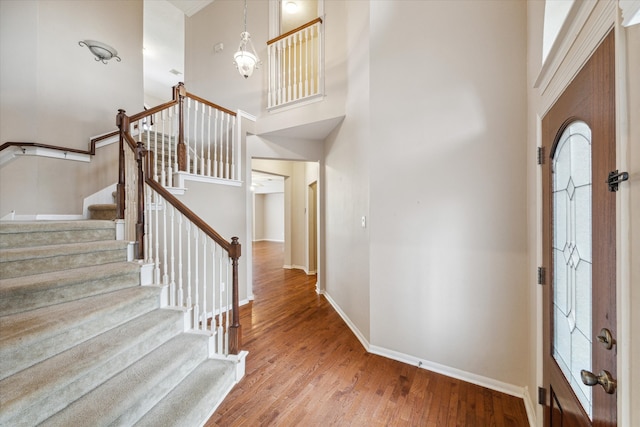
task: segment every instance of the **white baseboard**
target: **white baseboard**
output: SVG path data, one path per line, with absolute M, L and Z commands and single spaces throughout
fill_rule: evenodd
M 429 361 L 413 356 L 370 344 L 364 336 L 326 291 L 320 291 L 317 293 L 323 295 L 345 322 L 364 347 L 367 352 L 421 368 L 477 385 L 523 399 L 530 426 L 534 427 L 536 424 L 535 408 L 532 403 L 527 387 L 522 387 L 500 381 L 437 363 Z
M 528 387 L 524 387 L 524 392 L 523 399 L 530 427 L 534 427 L 537 426 L 537 421 L 536 408 L 531 398 Z
M 323 291 L 319 294 L 323 295 L 341 317 L 343 320 L 355 335 L 367 351 L 369 352 L 370 345 L 368 341 L 355 325 L 349 318 L 342 310 L 339 306 L 331 297 L 326 291 Z
M 254 239 L 253 242 L 271 242 L 280 243 L 284 243 L 284 240 L 276 239 L 268 239 L 264 238 L 266 239 Z

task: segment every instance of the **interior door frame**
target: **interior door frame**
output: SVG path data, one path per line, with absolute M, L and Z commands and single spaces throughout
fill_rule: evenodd
M 590 2 L 577 0 L 573 6 L 578 9 L 569 14 L 573 17 L 564 24 L 572 31 L 560 31 L 567 36 L 558 42 L 541 67 L 534 85 L 538 95 L 534 109 L 536 115 L 534 137 L 530 142 L 530 164 L 532 168 L 535 163 L 536 148 L 541 146 L 542 136 L 542 118 L 554 104 L 606 35 L 613 28 L 616 40 L 615 50 L 616 112 L 616 165 L 622 170 L 627 170 L 629 163 L 626 155 L 630 142 L 628 138 L 629 126 L 625 119 L 628 115 L 626 92 L 627 71 L 626 62 L 626 36 L 621 24 L 617 2 Z M 618 193 L 616 204 L 616 240 L 617 250 L 616 267 L 617 327 L 619 340 L 629 342 L 631 337 L 630 270 L 630 256 L 631 246 L 629 237 L 630 209 L 630 191 L 623 186 Z M 618 425 L 631 425 L 632 403 L 630 399 L 630 385 L 624 379 L 630 379 L 631 359 L 629 345 L 618 348 L 617 358 L 618 378 L 623 380 L 618 382 Z M 543 387 L 543 296 L 542 287 L 537 284 L 537 275 L 531 274 L 532 298 L 536 300 L 534 318 L 536 323 L 535 332 L 536 364 L 535 369 L 536 385 Z M 532 189 L 535 195 L 535 223 L 531 225 L 531 233 L 535 236 L 536 250 L 530 257 L 532 269 L 542 264 L 543 245 L 542 240 L 542 172 L 538 166 L 531 178 L 535 185 Z M 543 405 L 535 405 L 533 410 L 537 425 L 543 425 Z

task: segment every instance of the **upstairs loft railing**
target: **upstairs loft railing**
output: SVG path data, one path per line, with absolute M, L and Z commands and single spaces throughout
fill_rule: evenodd
M 322 95 L 324 91 L 323 36 L 323 23 L 321 18 L 317 18 L 307 23 L 267 42 L 269 72 L 268 73 L 268 109 L 274 108 L 310 99 Z

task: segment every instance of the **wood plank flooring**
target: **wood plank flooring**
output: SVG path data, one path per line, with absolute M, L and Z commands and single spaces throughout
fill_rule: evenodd
M 206 426 L 470 426 L 524 427 L 528 425 L 524 404 L 521 399 L 385 358 L 367 353 L 355 336 L 323 296 L 315 293 L 316 278 L 301 271 L 283 269 L 283 244 L 270 242 L 255 242 L 254 247 L 254 302 L 241 307 L 241 322 L 243 330 L 243 349 L 249 351 L 246 367 L 246 375 L 207 422 Z

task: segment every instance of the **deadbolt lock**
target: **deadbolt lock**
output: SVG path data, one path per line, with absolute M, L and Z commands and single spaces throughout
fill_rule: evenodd
M 611 333 L 609 329 L 603 327 L 597 337 L 598 341 L 603 344 L 606 349 L 611 350 L 616 342 Z

